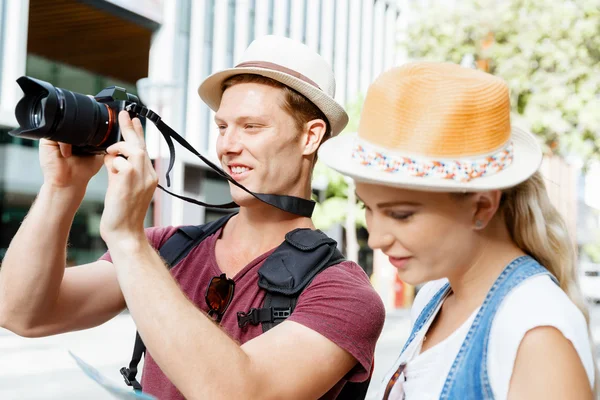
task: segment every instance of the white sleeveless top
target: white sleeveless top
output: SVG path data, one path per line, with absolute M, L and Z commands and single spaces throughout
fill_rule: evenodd
M 551 326 L 559 330 L 573 344 L 582 362 L 592 387 L 594 383 L 594 360 L 587 327 L 584 316 L 563 291 L 547 276 L 538 276 L 526 280 L 509 293 L 500 306 L 492 324 L 488 351 L 487 365 L 491 388 L 496 399 L 507 399 L 511 376 L 520 342 L 528 331 L 538 326 Z M 460 348 L 479 309 L 477 309 L 461 326 L 446 339 L 420 354 L 424 336 L 434 318 L 429 321 L 411 343 L 395 365 L 394 371 L 401 362 L 407 363 L 404 375 L 401 379 L 406 400 L 421 400 L 438 399 L 449 371 Z M 411 318 L 413 324 L 423 309 L 448 280 L 443 279 L 426 284 L 419 292 L 411 311 Z M 395 387 L 390 394 L 390 400 L 395 399 L 397 391 Z M 382 397 L 387 381 L 382 382 Z M 394 373 L 391 370 L 386 379 Z

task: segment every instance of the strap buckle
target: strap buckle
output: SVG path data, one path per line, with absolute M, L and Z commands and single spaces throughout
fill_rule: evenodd
M 237 312 L 238 325 L 241 329 L 249 324 L 256 325 L 260 322 L 258 316 L 258 310 L 255 308 L 251 308 L 247 313 L 243 312 Z
M 286 319 L 291 315 L 292 309 L 288 307 L 289 308 L 263 308 L 261 309 L 251 308 L 247 313 L 243 312 L 237 312 L 238 325 L 241 329 L 249 324 L 256 325 L 262 323 L 273 323 L 277 319 Z
M 125 367 L 120 368 L 120 372 L 123 377 L 126 384 L 127 385 L 133 387 L 134 390 L 139 390 L 141 392 L 142 388 L 140 384 L 135 378 L 135 376 L 132 376 L 130 369 Z
M 275 319 L 283 319 L 288 318 L 291 314 L 291 308 L 281 309 L 272 308 L 272 318 Z
M 161 121 L 161 117 L 159 116 L 151 110 L 143 106 L 136 103 L 129 103 L 125 108 L 126 111 L 135 113 L 142 116 L 147 118 L 155 124 L 159 123 Z

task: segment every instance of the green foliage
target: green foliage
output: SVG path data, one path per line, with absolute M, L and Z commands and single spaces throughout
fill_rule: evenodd
M 592 262 L 600 264 L 600 229 L 594 229 L 589 236 L 591 236 L 586 244 L 584 244 L 581 248 L 584 254 L 586 254 Z M 598 211 L 592 213 L 595 218 L 598 218 L 600 212 Z
M 415 8 L 401 44 L 410 59 L 458 62 L 472 56 L 477 66 L 505 79 L 510 87 L 514 122 L 538 135 L 541 139 L 546 151 L 558 154 L 575 154 L 587 161 L 600 158 L 600 0 L 555 1 L 541 0 L 459 0 L 452 9 L 445 0 L 431 0 L 425 8 Z
M 347 197 L 348 185 L 344 176 L 333 170 L 328 167 L 320 161 L 318 161 L 313 172 L 313 179 L 328 182 L 323 201 L 316 205 L 313 215 L 313 221 L 316 227 L 320 229 L 327 229 L 335 224 L 343 224 L 348 210 Z M 362 95 L 346 107 L 349 117 L 349 123 L 341 135 L 350 134 L 357 132 L 363 100 Z M 355 215 L 357 226 L 366 226 L 364 211 L 359 204 L 355 204 Z
M 330 197 L 321 203 L 317 203 L 313 215 L 313 221 L 318 229 L 327 229 L 336 224 L 343 224 L 345 219 L 348 208 L 347 201 L 347 197 Z M 354 209 L 357 226 L 366 226 L 365 215 L 364 210 L 360 204 L 356 204 Z
M 600 263 L 600 242 L 593 244 L 587 244 L 583 246 L 583 251 L 590 259 L 593 263 Z

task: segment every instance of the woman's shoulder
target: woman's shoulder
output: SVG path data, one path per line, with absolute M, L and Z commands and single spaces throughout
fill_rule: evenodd
M 492 388 L 499 398 L 504 398 L 508 392 L 511 377 L 518 350 L 522 340 L 529 331 L 537 327 L 546 326 L 556 328 L 567 339 L 573 344 L 589 376 L 593 377 L 593 359 L 586 320 L 581 310 L 574 304 L 563 290 L 549 277 L 549 276 L 545 275 L 527 279 L 508 294 L 500 306 L 492 324 L 488 352 L 489 356 L 487 362 Z
M 562 289 L 547 275 L 528 278 L 508 294 L 500 306 L 494 320 L 492 327 L 492 333 L 501 333 L 500 337 L 507 335 L 520 335 L 523 330 L 527 331 L 535 327 L 547 325 L 551 326 L 558 325 L 559 331 L 561 326 L 579 331 L 583 329 L 587 333 L 587 323 L 581 310 L 576 306 Z

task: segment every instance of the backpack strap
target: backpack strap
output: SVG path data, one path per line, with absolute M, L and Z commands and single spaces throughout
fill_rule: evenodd
M 187 256 L 191 251 L 205 239 L 213 234 L 225 224 L 236 213 L 232 213 L 212 222 L 199 226 L 182 226 L 160 247 L 159 252 L 160 255 L 166 263 L 168 269 L 171 269 Z M 146 348 L 138 332 L 136 332 L 136 338 L 133 352 L 129 367 L 121 367 L 120 372 L 128 386 L 132 386 L 134 390 L 141 391 L 143 386 L 136 380 L 137 368 L 142 357 L 145 354 Z
M 295 229 L 287 234 L 284 241 L 267 259 L 258 272 L 259 278 L 258 285 L 267 292 L 264 303 L 262 308 L 251 308 L 247 313 L 238 311 L 238 326 L 243 327 L 249 324 L 255 325 L 262 324 L 263 333 L 282 322 L 291 315 L 300 294 L 312 281 L 317 274 L 328 267 L 342 262 L 344 258 L 336 247 L 338 243 L 319 230 L 303 229 Z
M 262 331 L 266 332 L 285 320 L 293 312 L 300 294 L 312 281 L 318 274 L 327 268 L 345 261 L 344 256 L 337 249 L 337 242 L 318 230 L 302 229 L 296 229 L 286 235 L 285 241 L 269 256 L 259 271 L 259 280 L 258 285 L 267 292 L 262 308 L 252 308 L 246 313 L 238 311 L 238 326 L 243 327 L 249 324 L 255 325 L 262 324 Z M 371 379 L 371 375 L 365 382 L 347 382 L 337 396 L 337 400 L 360 400 L 365 399 Z

